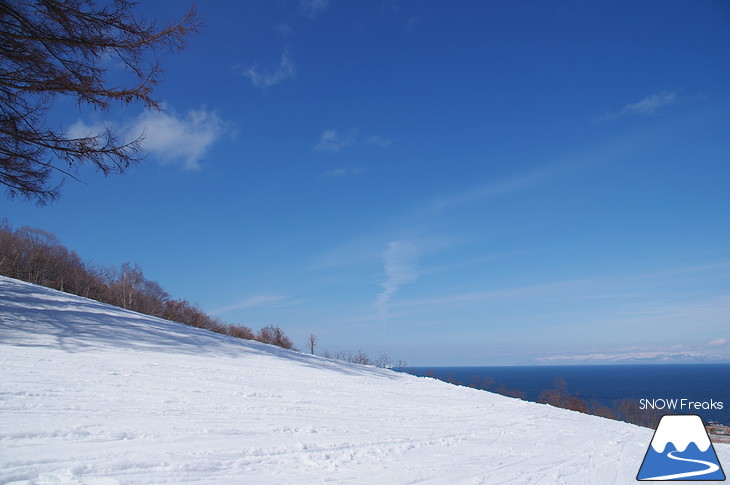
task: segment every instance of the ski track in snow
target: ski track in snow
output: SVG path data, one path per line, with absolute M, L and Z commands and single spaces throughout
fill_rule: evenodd
M 219 335 L 0 277 L 0 483 L 31 484 L 151 484 L 174 483 L 224 484 L 315 483 L 434 484 L 600 484 L 633 483 L 652 436 L 652 430 L 386 370 L 342 363 Z M 714 445 L 721 462 L 730 460 L 729 445 Z

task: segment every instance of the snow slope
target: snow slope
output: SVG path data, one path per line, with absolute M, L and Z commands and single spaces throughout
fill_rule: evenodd
M 399 373 L 337 362 L 214 334 L 6 278 L 0 279 L 0 483 L 52 484 L 177 483 L 221 484 L 320 483 L 426 484 L 483 483 L 608 484 L 633 482 L 653 434 L 651 430 Z M 730 445 L 715 445 L 721 462 L 730 463 Z

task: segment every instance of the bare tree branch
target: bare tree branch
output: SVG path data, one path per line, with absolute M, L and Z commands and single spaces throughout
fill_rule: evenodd
M 77 178 L 71 173 L 84 165 L 91 165 L 104 174 L 122 173 L 141 160 L 140 139 L 129 141 L 109 128 L 97 135 L 75 138 L 60 130 L 47 128 L 45 116 L 56 96 L 74 97 L 79 105 L 89 105 L 99 109 L 108 109 L 113 102 L 125 105 L 138 101 L 150 109 L 159 109 L 159 102 L 153 98 L 153 90 L 163 72 L 158 58 L 161 53 L 185 49 L 185 39 L 201 27 L 193 6 L 178 23 L 158 29 L 154 23 L 135 16 L 133 12 L 134 2 L 127 0 L 112 0 L 101 8 L 92 0 L 0 0 L 0 184 L 5 186 L 10 197 L 19 196 L 44 204 L 59 197 L 63 177 Z M 106 76 L 110 58 L 116 58 L 130 70 L 131 80 L 127 86 L 111 86 Z M 51 179 L 53 174 L 61 175 L 61 182 L 54 185 Z

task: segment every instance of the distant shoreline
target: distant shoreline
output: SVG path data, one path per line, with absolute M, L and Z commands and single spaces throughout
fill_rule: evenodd
M 718 389 L 718 382 L 730 382 L 730 364 L 703 364 L 620 364 L 553 366 L 407 367 L 396 370 L 423 377 L 432 377 L 446 382 L 489 391 L 534 402 L 542 402 L 569 409 L 628 422 L 651 428 L 655 427 L 660 417 L 665 414 L 699 414 L 705 423 L 716 423 L 725 428 L 730 424 L 730 397 L 724 389 Z M 680 409 L 678 405 L 682 400 L 716 404 L 703 409 Z M 714 432 L 718 441 L 726 439 L 724 432 Z M 558 380 L 562 381 L 562 389 L 555 385 Z

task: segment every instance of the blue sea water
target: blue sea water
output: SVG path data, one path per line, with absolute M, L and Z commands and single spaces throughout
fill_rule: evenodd
M 674 399 L 705 403 L 722 402 L 722 409 L 685 409 L 665 410 L 666 414 L 699 414 L 706 423 L 712 421 L 730 425 L 730 364 L 638 364 L 630 365 L 523 366 L 459 367 L 428 367 L 404 368 L 400 370 L 419 376 L 430 375 L 439 379 L 469 385 L 475 382 L 482 383 L 485 377 L 495 380 L 489 389 L 493 390 L 501 386 L 526 393 L 526 400 L 537 401 L 540 392 L 554 387 L 556 378 L 563 378 L 567 384 L 567 391 L 572 394 L 579 393 L 582 400 L 596 400 L 605 406 L 611 406 L 615 400 L 630 399 L 641 400 Z

